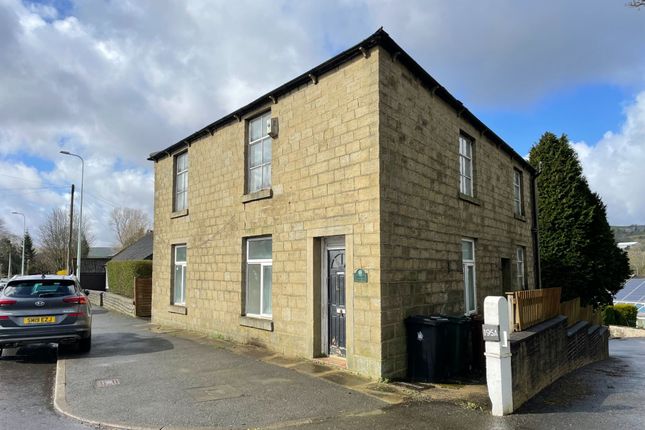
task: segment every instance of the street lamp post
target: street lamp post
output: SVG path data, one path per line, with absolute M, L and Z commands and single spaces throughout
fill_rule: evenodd
M 22 213 L 17 211 L 13 211 L 10 213 L 17 215 L 21 215 L 23 218 L 23 228 L 22 247 L 22 251 L 21 272 L 21 276 L 24 276 L 25 260 L 25 247 L 26 225 L 26 221 L 24 213 Z
M 77 157 L 81 160 L 81 179 L 80 202 L 78 228 L 77 254 L 77 264 L 75 274 L 78 280 L 80 281 L 81 257 L 81 233 L 82 219 L 83 197 L 83 191 L 84 169 L 84 159 L 80 155 L 68 152 L 69 151 L 60 151 L 61 154 L 66 155 Z

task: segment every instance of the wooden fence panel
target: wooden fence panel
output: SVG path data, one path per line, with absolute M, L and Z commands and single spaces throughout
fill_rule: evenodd
M 152 278 L 137 278 L 134 279 L 134 294 L 135 312 L 137 317 L 151 317 L 152 293 Z
M 513 308 L 512 314 L 515 331 L 522 331 L 556 316 L 560 314 L 560 304 L 561 288 L 550 288 L 534 290 L 518 291 L 507 293 L 512 304 Z

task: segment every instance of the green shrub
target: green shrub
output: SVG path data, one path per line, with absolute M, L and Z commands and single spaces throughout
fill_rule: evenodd
M 631 304 L 615 304 L 614 307 L 621 315 L 624 325 L 631 327 L 636 327 L 636 322 L 638 311 L 636 306 Z
M 111 261 L 107 263 L 107 269 L 109 288 L 109 292 L 130 298 L 134 298 L 134 277 L 152 277 L 152 261 L 148 260 L 134 260 L 132 261 Z
M 610 305 L 605 307 L 602 312 L 603 320 L 603 324 L 608 325 L 616 325 L 634 327 L 636 326 L 637 310 L 636 306 L 629 304 L 617 304 L 615 305 Z
M 611 305 L 607 305 L 602 311 L 602 317 L 604 325 L 622 325 L 621 321 L 622 315 Z

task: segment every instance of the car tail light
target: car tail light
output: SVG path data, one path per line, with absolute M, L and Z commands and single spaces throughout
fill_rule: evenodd
M 16 300 L 8 299 L 0 299 L 0 307 L 9 306 L 16 304 L 17 302 Z
M 67 316 L 72 317 L 85 317 L 86 315 L 86 314 L 82 312 L 77 312 L 79 313 L 71 313 L 67 314 Z
M 7 316 L 0 316 L 0 320 L 9 320 L 9 317 Z
M 87 302 L 87 298 L 84 296 L 76 296 L 72 297 L 65 298 L 62 300 L 66 303 L 79 304 L 86 304 Z

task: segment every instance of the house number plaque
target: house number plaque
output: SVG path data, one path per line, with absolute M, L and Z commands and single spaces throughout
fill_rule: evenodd
M 493 325 L 485 324 L 482 326 L 483 336 L 483 340 L 491 342 L 500 342 L 500 335 L 499 333 L 500 329 L 499 325 Z
M 354 282 L 361 283 L 367 283 L 368 281 L 368 275 L 366 271 L 362 269 L 357 269 L 354 273 Z

